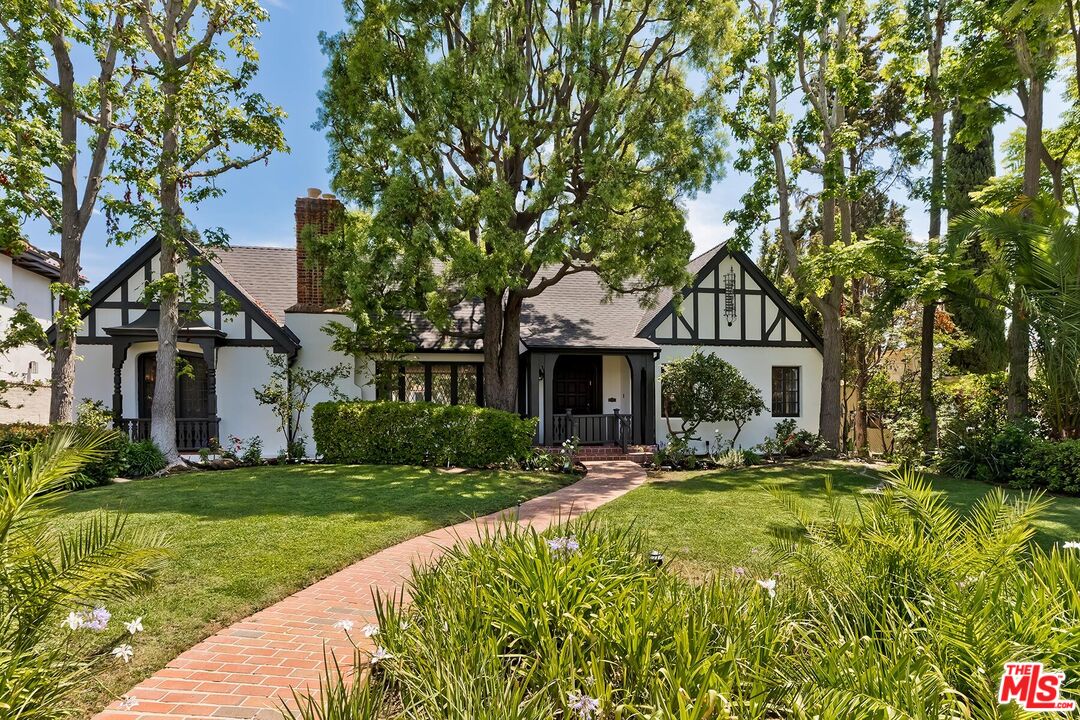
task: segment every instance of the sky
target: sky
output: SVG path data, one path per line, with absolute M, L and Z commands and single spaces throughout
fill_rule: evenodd
M 290 246 L 295 243 L 293 212 L 295 198 L 304 195 L 309 186 L 329 190 L 328 147 L 322 132 L 313 128 L 319 109 L 318 91 L 323 87 L 323 72 L 326 62 L 318 40 L 320 32 L 332 33 L 344 28 L 345 18 L 340 0 L 263 0 L 271 15 L 257 44 L 261 57 L 261 70 L 254 87 L 287 111 L 284 131 L 292 152 L 271 157 L 270 162 L 227 173 L 218 184 L 228 190 L 223 197 L 207 201 L 189 215 L 198 228 L 224 227 L 233 245 Z M 699 252 L 711 247 L 731 236 L 723 215 L 737 205 L 749 181 L 729 167 L 726 176 L 708 192 L 686 202 L 687 222 Z M 108 243 L 101 213 L 95 214 L 84 240 L 83 273 L 94 286 L 136 250 L 133 245 L 119 246 Z M 25 228 L 31 243 L 48 250 L 59 250 L 59 242 L 42 221 L 31 221 Z M 927 219 L 924 207 L 909 207 L 908 216 L 912 233 L 917 238 L 926 236 Z M 1055 117 L 1063 106 L 1060 93 L 1047 92 L 1047 118 Z M 1014 119 L 999 128 L 996 137 L 999 142 L 1018 123 Z

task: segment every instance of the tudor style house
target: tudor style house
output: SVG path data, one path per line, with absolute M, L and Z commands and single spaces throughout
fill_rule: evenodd
M 51 284 L 59 280 L 59 261 L 54 255 L 28 245 L 21 253 L 0 252 L 0 285 L 10 289 L 10 297 L 0 303 L 0 334 L 4 333 L 18 305 L 23 304 L 43 328 L 49 325 L 55 312 L 55 299 L 51 291 Z M 15 348 L 0 354 L 0 378 L 10 384 L 0 405 L 0 424 L 17 422 L 48 423 L 50 396 L 48 384 L 51 374 L 51 364 L 46 354 L 38 347 L 28 345 Z
M 519 412 L 540 418 L 537 443 L 550 446 L 576 435 L 585 444 L 651 444 L 667 440 L 667 420 L 662 395 L 663 365 L 698 348 L 724 357 L 761 390 L 769 409 L 742 429 L 740 444 L 753 446 L 771 432 L 778 419 L 793 418 L 805 429 L 817 431 L 822 362 L 820 338 L 747 255 L 720 244 L 690 262 L 691 284 L 682 289 L 678 311 L 670 293 L 645 310 L 634 296 L 618 295 L 608 301 L 597 277 L 589 272 L 571 275 L 525 304 L 522 319 Z M 319 271 L 306 261 L 300 232 L 311 224 L 328 233 L 338 200 L 314 190 L 296 201 L 296 248 L 234 247 L 198 264 L 214 299 L 180 331 L 180 350 L 190 369 L 177 379 L 177 437 L 182 451 L 195 452 L 214 438 L 261 436 L 266 452 L 275 453 L 285 441 L 269 408 L 258 405 L 253 392 L 271 377 L 265 352 L 283 353 L 302 366 L 315 369 L 348 363 L 355 371 L 336 388 L 348 397 L 444 403 L 483 403 L 483 360 L 481 340 L 446 337 L 422 320 L 415 321 L 415 351 L 390 362 L 344 356 L 333 351 L 324 328 L 329 321 L 348 323 L 347 317 L 324 302 Z M 82 360 L 77 371 L 76 396 L 103 400 L 113 408 L 119 426 L 136 438 L 147 437 L 155 376 L 157 309 L 139 302 L 144 286 L 156 277 L 158 242 L 151 239 L 95 289 L 78 338 Z M 466 302 L 453 310 L 459 328 L 476 329 L 482 322 L 482 304 Z M 703 440 L 731 438 L 734 428 L 702 426 L 697 433 Z M 230 309 L 220 303 L 221 293 L 237 301 Z M 312 451 L 310 426 L 302 429 Z

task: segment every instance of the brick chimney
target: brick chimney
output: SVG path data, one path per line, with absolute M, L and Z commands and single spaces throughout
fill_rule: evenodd
M 321 192 L 318 188 L 308 188 L 307 196 L 297 198 L 295 205 L 297 280 L 297 306 L 308 309 L 327 309 L 322 287 L 322 270 L 316 265 L 309 263 L 304 240 L 305 229 L 309 228 L 318 235 L 326 235 L 340 228 L 341 215 L 344 209 L 342 203 L 333 195 Z

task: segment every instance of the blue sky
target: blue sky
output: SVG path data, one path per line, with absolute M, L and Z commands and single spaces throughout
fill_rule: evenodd
M 228 190 L 223 198 L 208 201 L 190 215 L 199 228 L 224 227 L 235 245 L 291 246 L 294 242 L 293 207 L 295 198 L 311 186 L 329 190 L 328 149 L 322 133 L 314 129 L 319 104 L 317 94 L 323 85 L 322 73 L 326 63 L 318 41 L 320 31 L 335 32 L 344 26 L 344 14 L 340 0 L 263 0 L 271 15 L 258 44 L 262 61 L 256 88 L 286 110 L 285 134 L 292 151 L 246 169 L 228 173 L 219 183 Z M 726 177 L 708 193 L 687 202 L 688 224 L 699 250 L 706 249 L 729 237 L 723 214 L 736 205 L 748 181 L 730 169 Z M 93 219 L 85 240 L 83 254 L 84 273 L 94 285 L 136 249 L 132 246 L 120 247 L 107 243 L 101 214 Z M 31 222 L 26 229 L 33 243 L 47 249 L 58 250 L 59 242 L 41 222 Z M 911 207 L 908 214 L 915 237 L 926 237 L 926 216 L 922 207 Z M 1047 99 L 1047 117 L 1055 117 L 1063 106 L 1059 93 L 1049 92 Z M 1017 124 L 1012 120 L 997 132 L 998 142 Z

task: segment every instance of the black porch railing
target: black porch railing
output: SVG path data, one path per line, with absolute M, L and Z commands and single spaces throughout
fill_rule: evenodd
M 559 444 L 570 438 L 576 436 L 582 445 L 617 445 L 625 450 L 632 437 L 632 416 L 618 413 L 608 414 L 582 414 L 576 415 L 569 413 L 553 416 L 553 442 Z
M 178 449 L 182 452 L 195 452 L 209 446 L 211 438 L 219 438 L 219 418 L 177 418 L 176 423 L 176 440 Z M 146 418 L 137 419 L 121 419 L 115 427 L 126 434 L 134 442 L 149 439 L 151 420 Z

